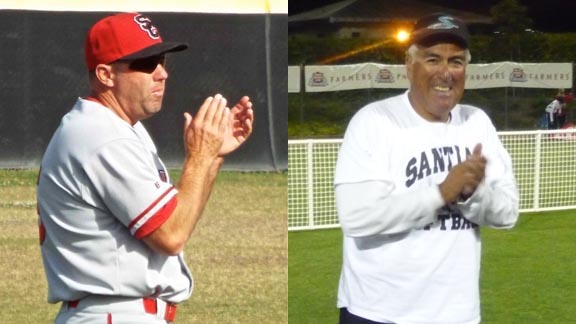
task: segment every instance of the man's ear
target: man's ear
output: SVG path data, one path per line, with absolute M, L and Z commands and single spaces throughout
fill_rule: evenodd
M 405 56 L 405 63 L 406 75 L 409 81 L 412 77 L 412 68 L 413 58 L 407 53 Z
M 98 81 L 98 82 L 107 87 L 113 87 L 114 85 L 114 72 L 112 71 L 112 67 L 111 65 L 103 64 L 98 64 L 95 69 L 95 76 Z

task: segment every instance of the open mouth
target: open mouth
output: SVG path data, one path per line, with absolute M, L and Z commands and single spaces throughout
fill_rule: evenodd
M 442 86 L 436 85 L 438 86 L 434 86 L 433 89 L 437 91 L 446 92 L 452 90 L 452 87 L 448 86 Z

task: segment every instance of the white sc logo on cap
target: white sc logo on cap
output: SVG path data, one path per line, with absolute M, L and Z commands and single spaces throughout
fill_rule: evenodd
M 442 16 L 438 18 L 439 22 L 428 26 L 427 28 L 430 29 L 451 29 L 458 28 L 460 27 L 451 21 L 455 18 L 448 16 Z
M 157 39 L 161 37 L 160 36 L 157 28 L 153 25 L 151 21 L 148 17 L 141 15 L 137 15 L 134 17 L 134 21 L 139 25 L 142 30 L 147 32 L 149 36 L 153 39 Z

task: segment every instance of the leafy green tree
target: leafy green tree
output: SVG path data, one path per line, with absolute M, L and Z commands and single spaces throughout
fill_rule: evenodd
M 527 7 L 521 6 L 517 0 L 503 0 L 490 9 L 490 11 L 494 22 L 498 27 L 499 31 L 506 34 L 519 34 L 532 27 L 532 20 L 527 15 Z
M 491 48 L 494 49 L 491 60 L 496 61 L 507 60 L 521 62 L 540 61 L 547 48 L 546 38 L 542 34 L 532 30 L 532 21 L 527 15 L 527 8 L 523 6 L 516 0 L 503 0 L 492 7 L 490 11 L 494 23 L 496 27 L 496 34 L 492 41 Z

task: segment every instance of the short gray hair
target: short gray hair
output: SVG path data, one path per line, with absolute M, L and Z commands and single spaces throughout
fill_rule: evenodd
M 416 44 L 412 44 L 407 50 L 406 52 L 406 56 L 410 58 L 411 62 L 414 59 L 416 52 L 419 49 L 417 45 Z M 467 65 L 471 60 L 471 54 L 469 49 L 466 49 L 465 51 L 466 61 Z

